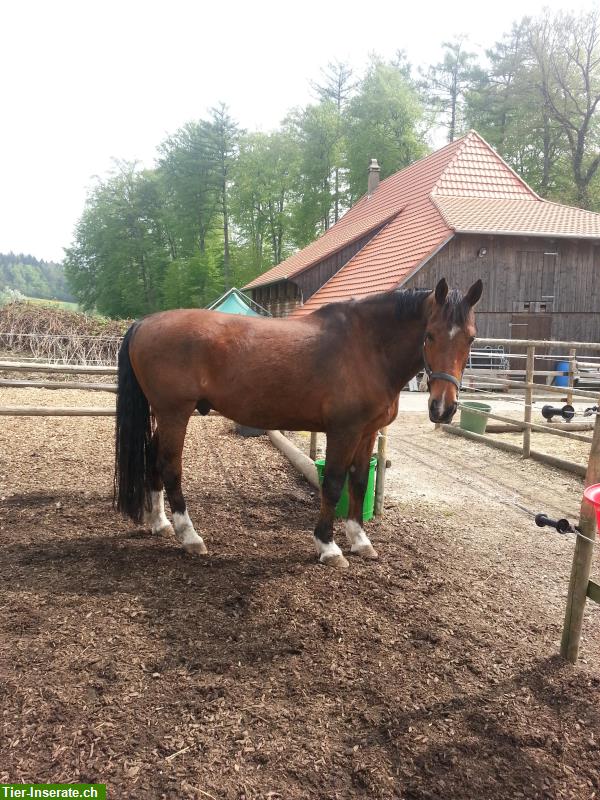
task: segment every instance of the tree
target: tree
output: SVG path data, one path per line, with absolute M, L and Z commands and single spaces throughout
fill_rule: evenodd
M 74 299 L 68 289 L 62 264 L 40 260 L 30 255 L 18 254 L 11 253 L 7 254 L 0 254 L 0 290 L 5 289 L 15 290 L 25 296 L 46 299 L 54 299 L 70 301 Z
M 344 194 L 342 187 L 345 178 L 343 166 L 344 138 L 344 115 L 347 104 L 357 84 L 353 79 L 353 71 L 349 65 L 338 61 L 328 63 L 326 68 L 321 69 L 321 83 L 311 82 L 311 86 L 323 105 L 327 105 L 333 103 L 336 111 L 335 118 L 336 122 L 335 131 L 335 153 L 333 169 L 333 223 L 337 222 L 339 218 Z
M 176 227 L 175 234 L 179 240 L 179 247 L 186 255 L 193 255 L 197 252 L 204 253 L 208 234 L 215 223 L 220 201 L 219 194 L 220 185 L 214 149 L 213 129 L 209 121 L 189 122 L 159 145 L 159 167 L 167 201 L 171 208 L 171 217 Z
M 0 307 L 10 304 L 10 303 L 23 301 L 27 298 L 19 290 L 12 288 L 6 287 L 2 287 L 0 290 Z
M 424 75 L 422 86 L 430 106 L 448 129 L 448 141 L 452 142 L 455 138 L 457 133 L 462 127 L 462 114 L 465 94 L 481 74 L 481 70 L 475 63 L 475 54 L 467 51 L 465 47 L 465 37 L 459 37 L 453 41 L 443 43 L 444 53 L 442 62 L 430 67 Z
M 226 104 L 222 103 L 217 107 L 211 110 L 212 117 L 209 130 L 212 148 L 212 154 L 216 176 L 219 205 L 222 218 L 223 236 L 223 276 L 225 289 L 231 288 L 232 284 L 231 267 L 230 263 L 229 200 L 231 171 L 237 155 L 239 132 L 238 124 L 229 116 Z
M 291 191 L 298 183 L 300 154 L 297 141 L 287 132 L 280 131 L 269 134 L 257 133 L 244 135 L 240 140 L 239 153 L 233 172 L 232 215 L 243 246 L 249 254 L 248 260 L 254 273 L 248 276 L 247 281 L 268 267 L 278 263 L 287 255 L 291 248 L 291 233 L 293 210 L 296 203 Z
M 490 66 L 487 73 L 483 73 L 465 95 L 465 118 L 469 125 L 477 129 L 498 151 L 507 162 L 537 191 L 546 196 L 554 194 L 559 195 L 564 186 L 564 138 L 560 129 L 550 117 L 547 106 L 539 87 L 539 71 L 531 53 L 529 42 L 531 20 L 526 18 L 514 25 L 510 32 L 486 52 Z
M 151 173 L 140 171 L 135 163 L 118 162 L 115 171 L 93 189 L 87 199 L 83 214 L 76 228 L 75 241 L 66 251 L 65 272 L 79 302 L 84 309 L 97 309 L 102 313 L 115 317 L 130 317 L 151 312 L 161 307 L 163 278 L 168 261 L 168 253 L 161 230 L 160 207 L 156 183 Z
M 285 122 L 286 132 L 296 143 L 300 158 L 295 190 L 297 201 L 293 222 L 295 242 L 300 246 L 304 246 L 330 227 L 336 220 L 336 212 L 339 216 L 340 200 L 339 171 L 343 163 L 340 148 L 341 139 L 337 108 L 332 101 L 328 100 L 290 113 Z
M 555 122 L 568 142 L 572 175 L 575 186 L 575 202 L 585 208 L 591 208 L 590 186 L 600 166 L 600 130 L 598 114 L 598 105 L 600 101 L 600 11 L 596 9 L 579 15 L 559 13 L 553 18 L 542 17 L 530 26 L 529 43 L 539 74 L 539 87 L 549 118 Z
M 422 114 L 422 109 L 417 95 L 400 68 L 374 58 L 358 89 L 358 93 L 349 101 L 347 116 L 347 163 L 349 170 L 349 194 L 352 202 L 359 198 L 367 189 L 367 169 L 371 158 L 377 158 L 381 168 L 381 177 L 385 178 L 423 156 L 427 149 L 418 130 Z

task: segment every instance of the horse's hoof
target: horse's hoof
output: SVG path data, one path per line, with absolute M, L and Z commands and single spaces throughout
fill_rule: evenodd
M 349 563 L 343 555 L 339 554 L 340 555 L 334 555 L 320 560 L 320 563 L 326 566 L 331 567 L 338 569 L 346 569 L 349 567 Z
M 162 537 L 168 538 L 175 535 L 175 533 L 172 525 L 169 524 L 157 530 L 152 530 L 151 532 L 153 536 Z
M 352 549 L 352 553 L 367 559 L 375 560 L 378 559 L 378 554 L 374 547 L 370 544 L 366 544 L 361 546 L 356 549 Z
M 203 555 L 207 555 L 208 551 L 206 546 L 203 541 L 198 543 L 193 543 L 184 545 L 184 550 L 189 554 L 194 556 Z

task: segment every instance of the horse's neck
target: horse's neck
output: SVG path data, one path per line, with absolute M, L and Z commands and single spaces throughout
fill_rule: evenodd
M 425 319 L 398 320 L 393 317 L 381 320 L 382 324 L 379 328 L 379 345 L 387 381 L 393 394 L 399 393 L 409 380 L 416 375 L 423 366 L 423 344 L 426 326 Z

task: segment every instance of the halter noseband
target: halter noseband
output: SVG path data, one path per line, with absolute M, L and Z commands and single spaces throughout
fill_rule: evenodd
M 454 385 L 459 393 L 460 391 L 462 379 L 462 373 L 460 380 L 448 373 L 442 372 L 433 372 L 427 360 L 425 352 L 425 347 L 426 341 L 424 341 L 422 351 L 425 371 L 428 377 L 428 383 L 435 379 L 444 380 Z

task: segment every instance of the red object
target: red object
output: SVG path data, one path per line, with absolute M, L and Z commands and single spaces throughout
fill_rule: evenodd
M 595 484 L 587 487 L 584 491 L 584 498 L 594 505 L 596 514 L 597 526 L 600 534 L 600 484 Z

